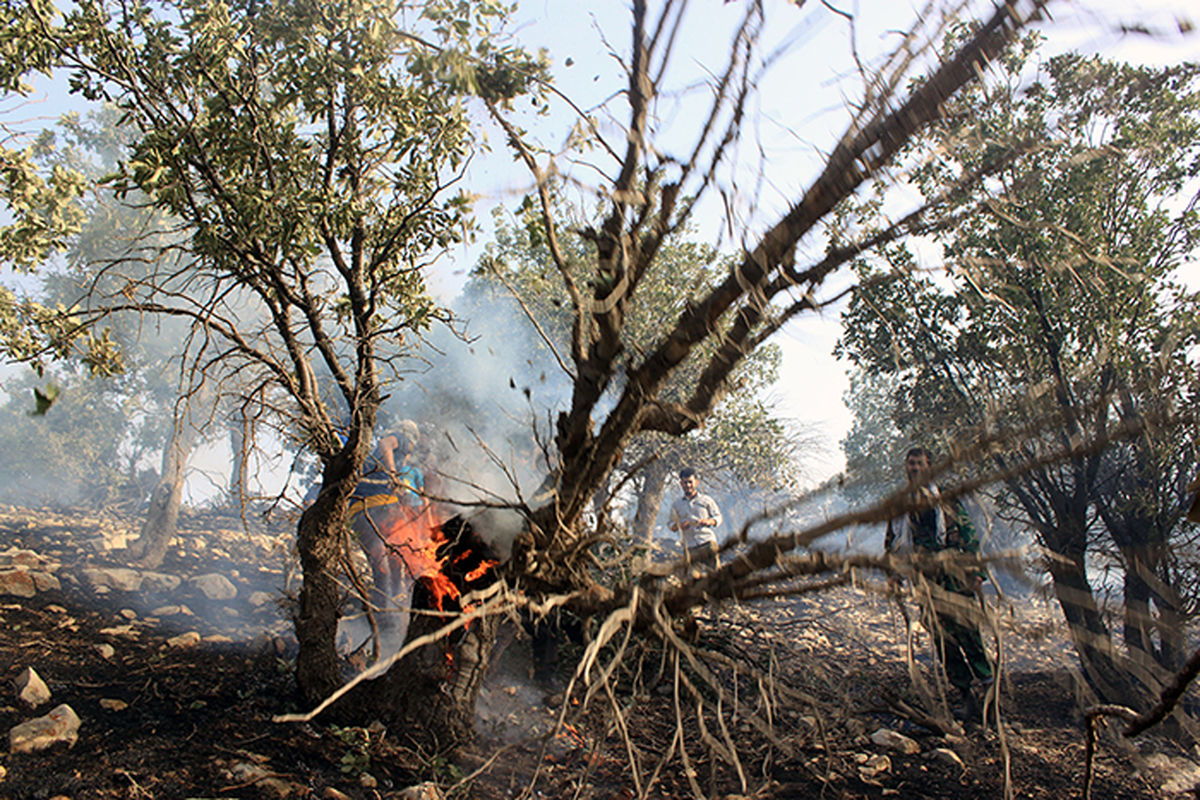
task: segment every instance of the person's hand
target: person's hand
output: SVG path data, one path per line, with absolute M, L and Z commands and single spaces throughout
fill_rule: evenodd
M 680 530 L 685 530 L 691 527 L 693 523 L 689 520 L 682 520 L 679 524 Z

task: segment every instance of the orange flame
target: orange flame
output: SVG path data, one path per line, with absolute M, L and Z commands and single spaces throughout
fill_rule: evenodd
M 446 602 L 457 602 L 461 596 L 460 590 L 445 570 L 447 558 L 438 555 L 439 548 L 447 542 L 437 515 L 431 504 L 419 509 L 411 508 L 391 519 L 385 538 L 393 552 L 403 560 L 407 568 L 416 580 L 424 580 L 432 595 L 433 605 L 437 611 L 446 611 Z M 481 564 L 465 575 L 465 582 L 469 583 L 478 580 L 500 562 L 484 558 Z M 452 563 L 456 564 L 472 556 L 470 551 L 457 554 Z M 472 611 L 469 605 L 462 608 L 464 612 Z

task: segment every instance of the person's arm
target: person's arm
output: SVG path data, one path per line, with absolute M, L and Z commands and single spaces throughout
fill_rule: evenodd
M 723 517 L 719 507 L 715 500 L 709 497 L 708 509 L 710 516 L 708 520 L 704 523 L 706 527 L 710 527 L 715 528 L 720 527 L 723 521 Z
M 393 475 L 397 471 L 397 466 L 395 462 L 394 452 L 400 444 L 394 435 L 389 435 L 382 438 L 379 442 L 378 447 L 380 455 L 380 460 L 386 472 Z

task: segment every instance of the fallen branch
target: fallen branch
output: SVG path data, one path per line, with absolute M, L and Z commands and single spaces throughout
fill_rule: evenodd
M 1160 723 L 1175 707 L 1186 689 L 1200 672 L 1200 649 L 1197 649 L 1161 693 L 1159 701 L 1155 706 L 1141 714 L 1126 706 L 1111 704 L 1096 705 L 1086 710 L 1084 715 L 1086 732 L 1085 755 L 1085 767 L 1083 793 L 1084 800 L 1090 800 L 1093 777 L 1096 735 L 1096 722 L 1103 717 L 1118 717 L 1128 724 L 1122 734 L 1126 738 L 1132 738 Z

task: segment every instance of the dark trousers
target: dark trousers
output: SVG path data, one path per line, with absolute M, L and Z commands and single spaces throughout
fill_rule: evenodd
M 974 679 L 990 680 L 994 674 L 984 646 L 978 625 L 951 613 L 939 612 L 936 616 L 937 623 L 933 628 L 936 646 L 949 682 L 961 692 L 968 692 Z

